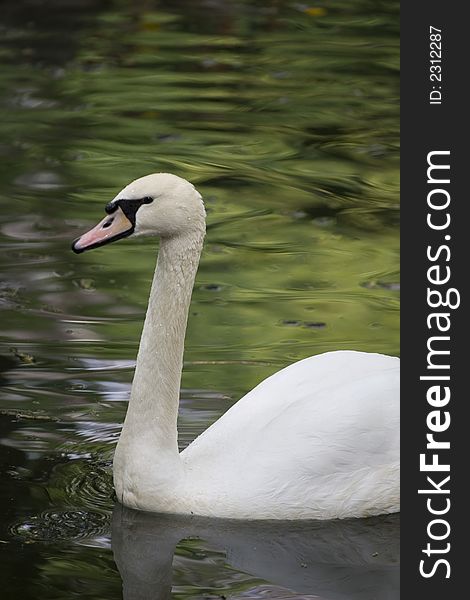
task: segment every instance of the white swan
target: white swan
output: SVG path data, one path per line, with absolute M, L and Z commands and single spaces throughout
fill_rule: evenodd
M 304 359 L 281 370 L 254 388 L 182 452 L 178 452 L 177 419 L 185 333 L 192 290 L 205 234 L 205 211 L 201 196 L 190 183 L 174 175 L 159 173 L 140 178 L 126 186 L 106 207 L 107 216 L 95 227 L 73 242 L 73 250 L 78 253 L 130 235 L 155 235 L 161 238 L 159 254 L 140 344 L 129 406 L 114 458 L 114 483 L 118 499 L 129 507 L 150 511 L 246 519 L 324 519 L 368 516 L 399 511 L 399 405 L 398 394 L 399 360 L 391 356 L 349 351 L 332 352 Z

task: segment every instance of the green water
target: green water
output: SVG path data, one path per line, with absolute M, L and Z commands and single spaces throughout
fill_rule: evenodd
M 155 240 L 126 241 L 77 257 L 70 250 L 70 241 L 103 217 L 103 207 L 129 180 L 154 171 L 171 171 L 192 181 L 203 195 L 208 212 L 208 233 L 194 293 L 187 336 L 180 419 L 180 441 L 182 448 L 260 380 L 295 360 L 333 349 L 354 349 L 399 354 L 398 195 L 398 2 L 359 0 L 305 4 L 280 0 L 228 1 L 9 0 L 2 3 L 0 67 L 0 246 L 0 385 L 0 449 L 1 489 L 0 570 L 5 570 L 2 598 L 85 598 L 105 600 L 121 597 L 121 579 L 111 552 L 110 515 L 114 504 L 109 464 L 124 414 L 156 253 Z M 173 598 L 299 598 L 316 593 L 315 584 L 272 578 L 244 563 L 231 564 L 220 534 L 214 542 L 203 526 L 200 535 L 184 528 L 185 541 L 177 540 L 172 572 Z M 167 524 L 152 527 L 157 541 L 169 536 Z M 135 597 L 156 598 L 154 588 Z

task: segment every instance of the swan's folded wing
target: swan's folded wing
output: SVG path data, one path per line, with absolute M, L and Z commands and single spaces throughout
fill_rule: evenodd
M 182 459 L 187 467 L 195 489 L 200 485 L 205 489 L 222 490 L 231 495 L 231 501 L 255 508 L 253 504 L 277 507 L 282 510 L 319 512 L 323 516 L 354 516 L 355 512 L 374 514 L 380 513 L 378 505 L 388 505 L 385 510 L 398 510 L 399 430 L 399 359 L 381 355 L 356 352 L 333 352 L 306 359 L 284 369 L 264 381 L 237 403 L 182 453 Z

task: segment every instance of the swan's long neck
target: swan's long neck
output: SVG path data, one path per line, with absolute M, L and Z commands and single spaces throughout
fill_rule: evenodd
M 204 238 L 204 227 L 200 231 L 161 240 L 158 259 L 150 294 L 147 312 L 140 343 L 128 410 L 121 437 L 130 435 L 137 445 L 151 444 L 156 461 L 158 452 L 176 455 L 178 451 L 177 438 L 177 420 L 185 334 L 192 291 Z

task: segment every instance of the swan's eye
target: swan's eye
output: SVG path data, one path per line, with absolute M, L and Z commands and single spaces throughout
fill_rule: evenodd
M 148 196 L 137 199 L 128 199 L 122 198 L 113 200 L 105 206 L 105 212 L 110 215 L 114 213 L 119 207 L 131 223 L 135 225 L 137 210 L 144 204 L 148 204 L 152 203 L 154 199 Z M 112 221 L 108 221 L 103 225 L 103 229 L 109 227 Z
M 119 205 L 115 202 L 111 201 L 105 207 L 105 211 L 107 214 L 111 214 L 117 210 L 118 206 Z

